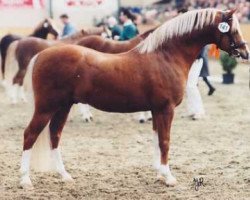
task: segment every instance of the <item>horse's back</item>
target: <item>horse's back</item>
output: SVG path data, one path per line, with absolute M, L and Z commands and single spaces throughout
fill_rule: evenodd
M 119 54 L 108 54 L 99 52 L 89 48 L 83 47 L 76 45 L 64 45 L 59 47 L 51 47 L 39 53 L 34 69 L 37 73 L 41 73 L 46 71 L 46 73 L 55 74 L 60 77 L 69 77 L 73 76 L 78 73 L 83 74 L 89 74 L 94 75 L 99 72 L 105 72 L 107 73 L 116 70 L 121 70 L 125 71 L 129 68 L 125 69 L 127 68 L 122 67 L 122 58 L 125 58 Z
M 40 38 L 32 37 L 27 37 L 22 39 L 19 42 L 19 46 L 20 48 L 24 48 L 25 46 L 25 48 L 36 47 L 38 46 L 42 48 L 42 47 L 45 48 L 45 47 L 47 48 L 57 43 L 54 41 L 52 41 Z
M 102 62 L 106 60 L 114 59 L 118 56 L 111 54 L 107 53 L 103 53 L 87 47 L 81 47 L 83 46 L 64 44 L 66 45 L 61 45 L 59 49 L 58 46 L 54 46 L 47 49 L 41 52 L 39 55 L 45 59 L 53 60 L 53 58 L 61 58 L 61 63 L 63 63 L 62 60 L 66 61 L 64 60 L 78 61 L 81 59 L 82 61 L 87 63 L 93 65 L 96 63 Z
M 92 35 L 81 39 L 77 44 L 77 45 L 93 49 L 98 50 L 98 49 L 102 49 L 103 46 L 105 41 L 103 40 L 105 39 L 100 36 Z

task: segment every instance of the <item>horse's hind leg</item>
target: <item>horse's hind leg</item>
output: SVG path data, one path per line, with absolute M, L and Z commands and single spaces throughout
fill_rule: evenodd
M 83 120 L 86 122 L 89 122 L 93 120 L 93 116 L 91 112 L 88 104 L 79 104 L 79 110 Z
M 158 133 L 158 145 L 160 150 L 160 158 L 158 158 L 160 161 L 160 166 L 157 166 L 159 174 L 164 177 L 165 180 L 167 185 L 172 186 L 176 185 L 176 180 L 172 173 L 171 173 L 168 161 L 169 152 L 170 138 L 170 134 L 171 124 L 173 119 L 174 113 L 174 107 L 172 106 L 167 106 L 163 111 L 159 112 L 155 112 L 153 113 L 153 117 L 154 129 L 156 129 Z M 155 149 L 158 151 L 159 153 L 159 150 Z
M 20 167 L 21 175 L 21 181 L 20 183 L 22 187 L 32 187 L 32 184 L 29 176 L 30 164 L 31 154 L 31 150 L 39 135 L 48 123 L 51 118 L 53 114 L 54 113 L 45 113 L 35 112 L 33 117 L 29 125 L 26 129 L 24 133 L 24 140 L 22 157 L 21 162 L 21 169 Z
M 139 112 L 138 115 L 138 119 L 139 123 L 145 123 L 146 121 L 145 112 Z
M 72 105 L 69 105 L 57 111 L 51 120 L 49 127 L 50 129 L 50 135 L 52 150 L 52 158 L 55 165 L 56 171 L 61 175 L 63 180 L 66 181 L 73 181 L 72 177 L 70 175 L 65 169 L 62 159 L 60 151 L 58 148 L 59 143 L 61 136 L 62 131 L 68 116 L 68 114 Z
M 13 80 L 13 89 L 14 87 L 13 96 L 12 102 L 15 103 L 19 100 L 19 98 L 25 102 L 27 102 L 27 100 L 24 92 L 23 83 L 24 77 L 26 73 L 26 70 L 20 69 L 19 69 Z

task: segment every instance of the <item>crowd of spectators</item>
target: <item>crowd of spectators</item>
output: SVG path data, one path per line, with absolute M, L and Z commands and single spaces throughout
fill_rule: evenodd
M 188 0 L 184 1 L 184 6 L 188 8 L 189 9 L 206 8 L 211 7 L 222 9 L 234 8 L 238 8 L 238 12 L 237 13 L 238 17 L 241 22 L 248 22 L 250 19 L 250 2 L 246 0 Z
M 159 24 L 178 15 L 180 12 L 197 9 L 208 8 L 217 8 L 223 10 L 237 8 L 236 14 L 238 18 L 241 23 L 250 23 L 250 0 L 166 0 L 162 0 L 154 4 L 144 7 L 133 7 L 127 8 L 133 16 L 133 20 L 132 20 L 135 25 L 139 25 L 143 23 L 151 24 L 149 23 Z M 105 24 L 109 27 L 113 27 L 114 20 L 118 27 L 122 24 L 118 16 L 108 16 L 102 19 L 101 23 L 94 23 L 97 25 L 101 25 Z
M 240 22 L 245 23 L 249 22 L 250 20 L 250 1 L 248 0 L 177 0 L 173 1 L 169 1 L 169 3 L 164 3 L 151 6 L 153 7 L 149 7 L 145 10 L 141 12 L 144 12 L 145 19 L 150 21 L 152 19 L 158 16 L 161 20 L 163 17 L 165 21 L 166 18 L 171 18 L 176 15 L 177 15 L 180 10 L 183 9 L 191 10 L 196 9 L 207 8 L 211 7 L 212 8 L 216 8 L 225 10 L 231 8 L 237 8 L 238 12 L 236 13 L 238 17 Z

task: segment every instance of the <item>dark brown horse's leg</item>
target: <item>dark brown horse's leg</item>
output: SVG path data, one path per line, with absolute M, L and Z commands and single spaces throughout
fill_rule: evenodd
M 62 159 L 60 151 L 58 148 L 59 143 L 61 136 L 62 131 L 68 116 L 68 114 L 72 105 L 70 105 L 63 108 L 62 108 L 58 111 L 56 113 L 51 120 L 49 127 L 50 131 L 50 135 L 52 150 L 52 155 L 53 161 L 55 165 L 56 171 L 61 174 L 62 177 L 64 181 L 73 181 L 72 177 L 70 175 L 65 169 Z
M 53 114 L 54 113 L 45 113 L 35 112 L 33 117 L 29 125 L 26 129 L 24 133 L 24 137 L 23 152 L 21 162 L 21 168 L 20 170 L 22 175 L 20 184 L 24 187 L 32 187 L 32 184 L 29 176 L 30 164 L 31 154 L 31 150 L 39 135 L 47 125 Z
M 19 68 L 17 74 L 14 76 L 13 81 L 13 91 L 12 102 L 15 103 L 17 102 L 20 97 L 24 102 L 27 102 L 27 100 L 24 93 L 23 83 L 26 72 L 26 69 L 20 69 L 20 64 L 18 64 Z
M 166 184 L 169 185 L 174 185 L 176 184 L 176 180 L 173 176 L 170 171 L 168 160 L 169 151 L 170 139 L 170 134 L 171 124 L 173 119 L 174 113 L 174 107 L 172 106 L 168 106 L 162 111 L 153 113 L 154 129 L 157 129 L 158 135 L 158 142 L 160 150 L 160 166 L 156 166 L 159 168 L 158 170 L 161 175 L 166 179 Z M 156 154 L 157 156 L 157 151 Z

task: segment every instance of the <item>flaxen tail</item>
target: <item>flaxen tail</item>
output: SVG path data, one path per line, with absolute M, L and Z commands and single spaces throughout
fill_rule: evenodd
M 35 143 L 32 149 L 31 168 L 37 171 L 43 172 L 47 171 L 51 171 L 55 169 L 52 165 L 51 149 L 50 140 L 50 136 L 49 129 L 48 124 L 40 134 Z M 24 81 L 24 87 L 25 87 L 28 94 L 28 100 L 33 107 L 32 115 L 35 112 L 33 87 L 32 80 L 33 69 L 37 59 L 38 59 L 39 54 L 38 54 L 32 58 L 28 66 L 27 72 Z

